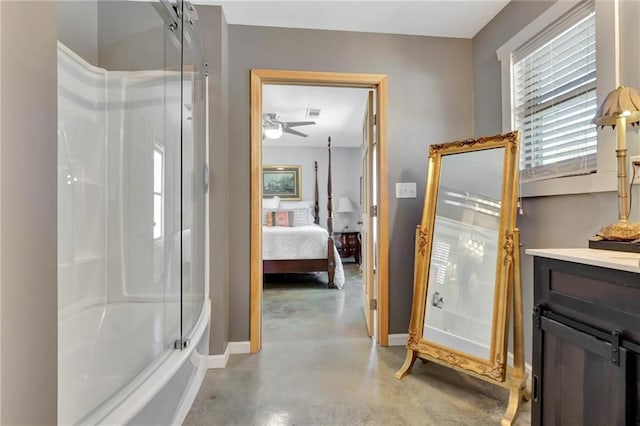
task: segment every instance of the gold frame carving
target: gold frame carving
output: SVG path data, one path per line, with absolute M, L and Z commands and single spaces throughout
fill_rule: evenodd
M 413 304 L 407 346 L 407 354 L 404 364 L 396 374 L 397 379 L 407 376 L 417 357 L 444 365 L 511 389 L 510 401 L 502 423 L 511 424 L 517 412 L 521 400 L 529 397 L 525 384 L 522 318 L 522 298 L 520 278 L 520 251 L 519 232 L 516 226 L 516 216 L 518 181 L 518 155 L 520 138 L 519 131 L 494 136 L 430 145 L 429 150 L 427 184 L 421 221 L 416 229 Z M 443 156 L 504 147 L 500 220 L 497 245 L 500 249 L 496 263 L 496 276 L 489 357 L 485 359 L 424 339 L 423 334 L 431 254 L 431 238 L 435 224 L 442 160 Z M 514 367 L 506 366 L 510 316 L 513 311 L 514 323 Z

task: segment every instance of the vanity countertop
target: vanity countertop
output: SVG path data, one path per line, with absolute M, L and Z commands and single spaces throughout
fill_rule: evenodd
M 557 249 L 527 249 L 525 254 L 560 260 L 614 269 L 631 272 L 640 273 L 640 253 L 622 252 L 618 251 L 583 248 L 559 248 Z

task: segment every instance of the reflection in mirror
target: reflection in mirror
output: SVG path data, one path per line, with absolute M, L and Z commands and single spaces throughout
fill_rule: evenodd
M 496 279 L 497 245 L 499 228 L 502 185 L 501 171 L 504 160 L 504 147 L 491 149 L 447 155 L 442 158 L 431 254 L 431 265 L 428 280 L 423 338 L 487 360 L 490 355 L 493 310 Z

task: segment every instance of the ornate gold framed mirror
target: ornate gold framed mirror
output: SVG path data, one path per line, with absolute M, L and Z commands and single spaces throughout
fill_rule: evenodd
M 520 399 L 526 396 L 524 371 L 519 244 L 519 235 L 516 225 L 519 132 L 430 146 L 426 194 L 421 222 L 416 231 L 413 303 L 405 363 L 395 376 L 400 379 L 407 375 L 417 358 L 444 364 L 478 377 L 511 388 L 515 406 L 510 402 L 503 424 L 510 424 L 517 411 Z M 514 367 L 507 367 L 507 351 L 512 300 L 514 307 Z

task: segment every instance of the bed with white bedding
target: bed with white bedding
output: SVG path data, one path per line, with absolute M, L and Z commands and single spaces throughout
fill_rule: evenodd
M 332 195 L 331 166 L 331 138 L 328 138 L 328 170 L 327 193 L 327 230 L 319 226 L 319 206 L 318 193 L 317 160 L 314 165 L 315 193 L 315 201 L 293 201 L 284 199 L 280 200 L 278 196 L 271 198 L 263 198 L 263 228 L 262 237 L 263 273 L 291 273 L 328 272 L 328 288 L 342 288 L 345 280 L 342 263 L 333 239 L 333 218 Z
M 328 241 L 329 233 L 323 228 L 315 224 L 291 227 L 279 226 L 263 226 L 262 242 L 263 264 L 264 273 L 304 272 L 329 271 Z M 333 280 L 334 285 L 338 288 L 342 288 L 345 280 L 342 263 L 335 245 L 331 244 L 333 251 L 333 261 L 335 265 Z M 328 281 L 332 281 L 330 276 Z

